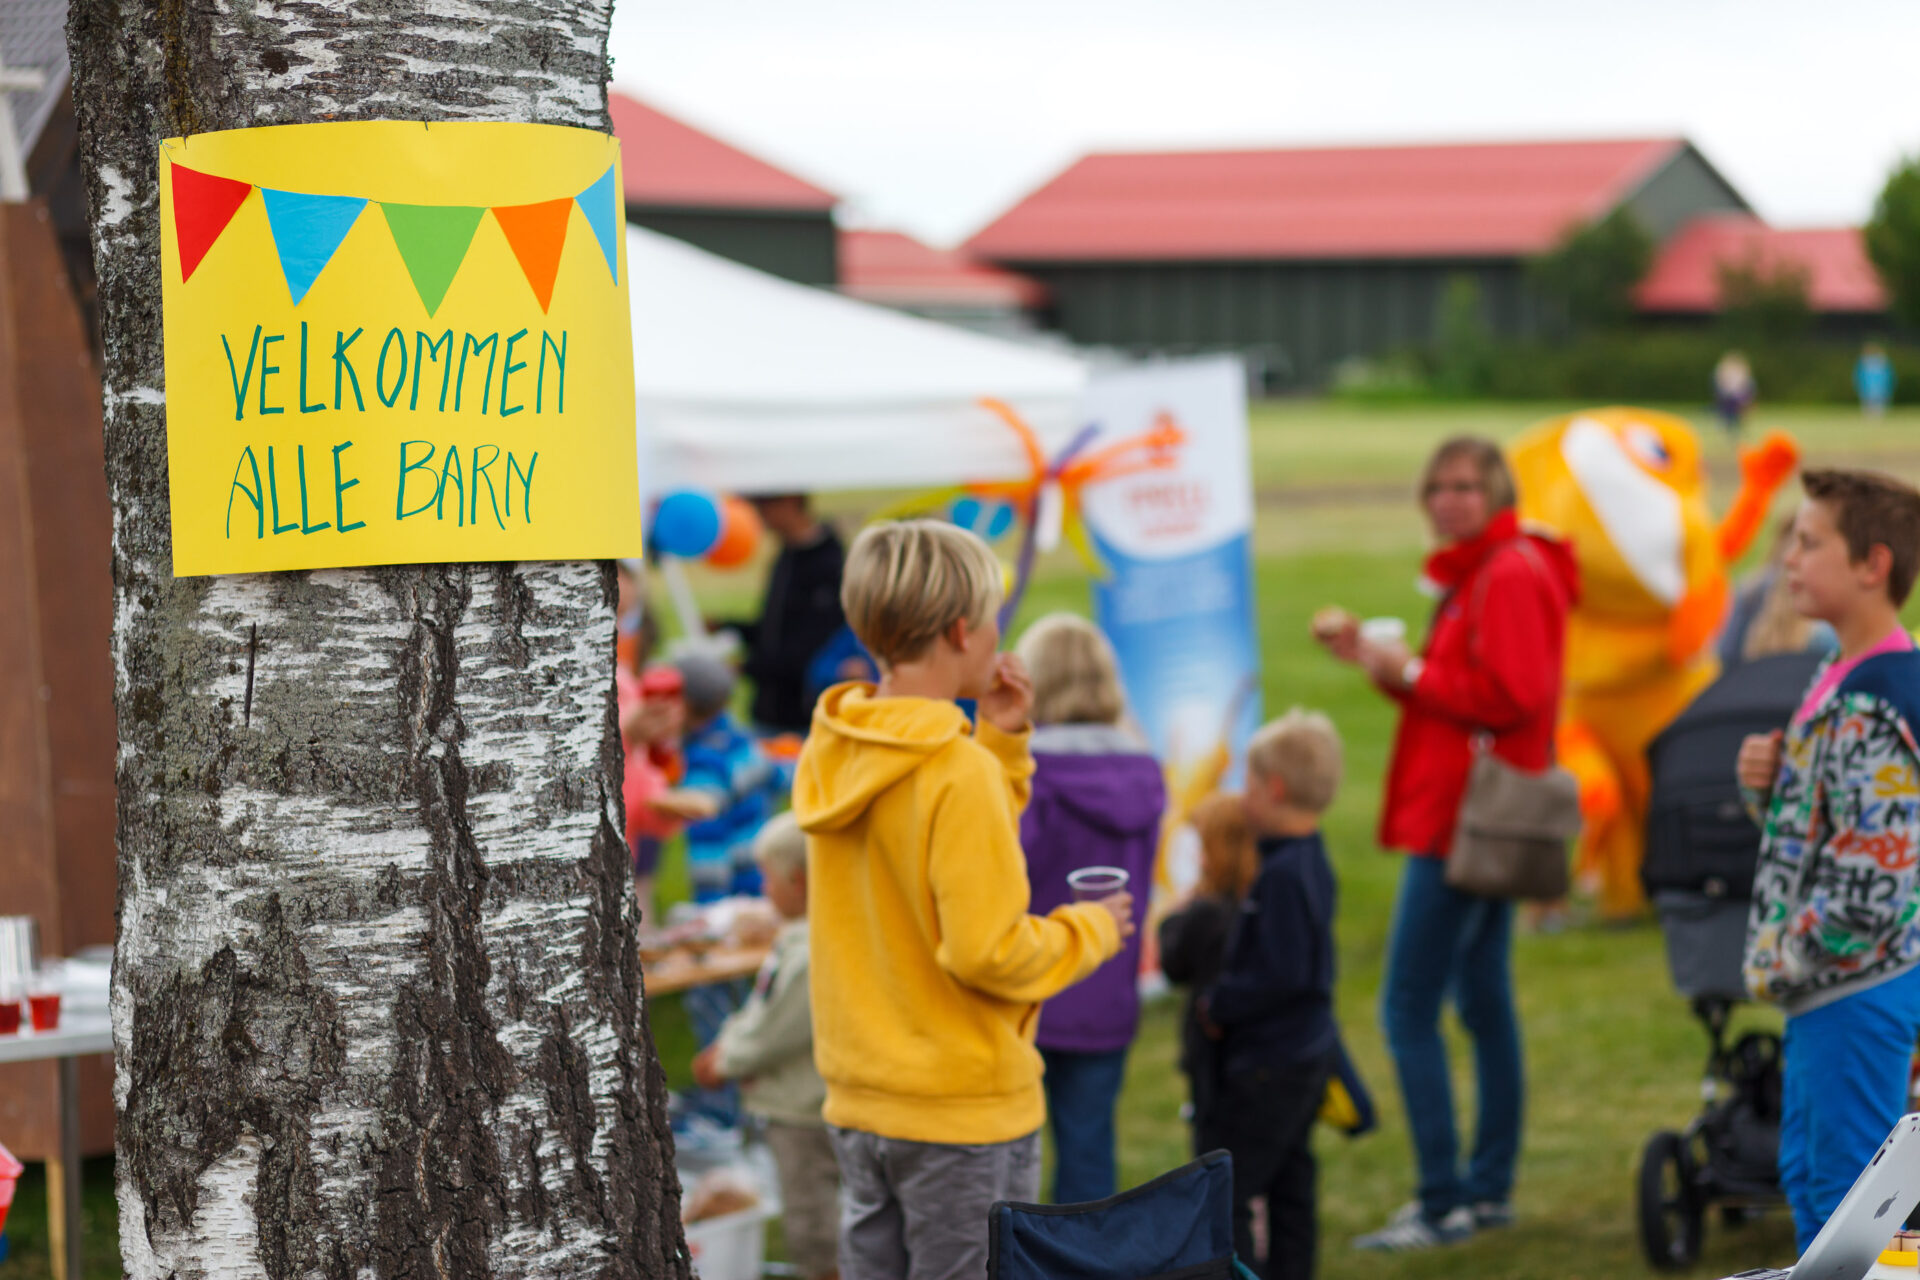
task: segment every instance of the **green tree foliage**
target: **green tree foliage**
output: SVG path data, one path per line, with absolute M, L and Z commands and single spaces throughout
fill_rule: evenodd
M 1764 262 L 1756 252 L 1739 261 L 1719 263 L 1717 270 L 1721 307 L 1720 324 L 1730 339 L 1744 343 L 1789 341 L 1803 336 L 1812 325 L 1813 313 L 1809 298 L 1811 274 L 1806 265 L 1796 262 Z
M 1632 293 L 1651 265 L 1656 247 L 1653 237 L 1631 210 L 1622 205 L 1597 222 L 1571 228 L 1553 249 L 1532 263 L 1536 284 L 1545 295 L 1561 304 L 1575 327 L 1582 329 L 1612 329 L 1622 326 L 1633 313 Z
M 1920 156 L 1904 160 L 1889 177 L 1878 198 L 1864 234 L 1867 252 L 1890 296 L 1894 312 L 1907 324 L 1920 325 Z
M 1495 351 L 1495 341 L 1486 317 L 1482 290 L 1472 275 L 1451 275 L 1437 303 L 1435 322 L 1435 388 L 1445 394 L 1470 395 L 1482 392 L 1487 384 Z

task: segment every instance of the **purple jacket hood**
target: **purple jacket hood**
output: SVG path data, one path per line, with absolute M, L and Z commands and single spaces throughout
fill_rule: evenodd
M 1162 769 L 1139 738 L 1117 727 L 1100 725 L 1059 725 L 1037 728 L 1030 745 L 1036 762 L 1031 798 L 1021 820 L 1021 839 L 1027 858 L 1034 913 L 1043 914 L 1073 899 L 1066 876 L 1078 868 L 1094 865 L 1118 866 L 1129 873 L 1137 931 L 1117 957 L 1048 1002 L 1043 1010 L 1036 1043 L 1043 1049 L 1106 1053 L 1129 1045 L 1137 1028 L 1140 948 L 1166 799 Z

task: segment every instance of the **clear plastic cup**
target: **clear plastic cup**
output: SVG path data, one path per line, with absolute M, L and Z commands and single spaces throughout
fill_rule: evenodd
M 1075 901 L 1080 902 L 1104 900 L 1126 890 L 1130 879 L 1129 874 L 1125 869 L 1108 866 L 1089 866 L 1069 873 L 1067 880 Z
M 1360 625 L 1360 636 L 1369 643 L 1381 644 L 1405 641 L 1408 631 L 1406 621 L 1397 617 L 1384 616 L 1365 619 Z

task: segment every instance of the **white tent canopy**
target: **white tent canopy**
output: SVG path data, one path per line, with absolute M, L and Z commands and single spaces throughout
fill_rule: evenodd
M 652 232 L 629 226 L 627 244 L 643 486 L 656 494 L 687 486 L 739 493 L 914 487 L 1024 477 L 1029 468 L 1016 436 L 979 402 L 990 395 L 1010 404 L 1037 433 L 1050 453 L 1062 447 L 1076 430 L 1087 369 L 1076 359 L 905 315 L 766 275 Z

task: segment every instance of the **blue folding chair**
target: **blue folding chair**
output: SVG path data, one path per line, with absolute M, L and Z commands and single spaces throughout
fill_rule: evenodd
M 1102 1201 L 1065 1205 L 1042 1205 L 1001 1201 L 992 1206 L 989 1221 L 988 1280 L 1228 1280 L 1254 1277 L 1233 1255 L 1231 1156 L 1216 1150 L 1147 1183 Z

